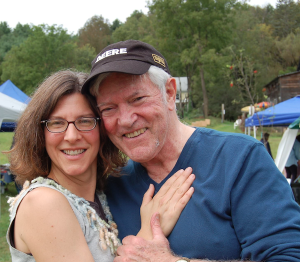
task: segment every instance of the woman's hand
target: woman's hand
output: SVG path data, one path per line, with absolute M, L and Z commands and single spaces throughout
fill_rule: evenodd
M 173 229 L 182 211 L 190 199 L 195 189 L 191 186 L 196 176 L 192 172 L 192 168 L 188 167 L 187 169 L 178 171 L 168 179 L 155 196 L 153 198 L 154 190 L 154 186 L 151 184 L 149 188 L 145 194 L 143 200 L 140 210 L 141 216 L 141 229 L 137 235 L 145 239 L 152 240 L 152 234 L 151 230 L 150 223 L 151 218 L 154 213 L 160 213 L 160 222 L 162 230 L 165 236 L 169 235 Z

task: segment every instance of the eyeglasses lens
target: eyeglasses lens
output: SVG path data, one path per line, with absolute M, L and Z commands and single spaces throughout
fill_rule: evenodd
M 47 129 L 51 132 L 58 133 L 63 132 L 67 129 L 69 124 L 72 123 L 73 123 L 78 130 L 83 131 L 89 131 L 95 128 L 97 119 L 93 118 L 80 118 L 73 121 L 68 122 L 68 121 L 63 119 L 53 120 L 48 120 L 46 123 Z

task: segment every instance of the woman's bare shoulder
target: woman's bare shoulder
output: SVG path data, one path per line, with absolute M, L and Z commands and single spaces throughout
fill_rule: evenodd
M 21 249 L 21 251 L 30 253 L 41 261 L 46 261 L 49 256 L 51 257 L 51 250 L 56 250 L 57 261 L 61 261 L 57 257 L 63 257 L 67 253 L 73 259 L 81 255 L 74 251 L 74 246 L 75 249 L 84 253 L 88 257 L 92 257 L 85 240 L 81 227 L 66 197 L 61 193 L 53 189 L 44 187 L 40 187 L 34 189 L 26 195 L 19 206 L 15 222 L 15 236 L 17 248 Z M 45 252 L 48 248 L 50 252 Z
M 69 205 L 67 198 L 60 192 L 54 189 L 46 187 L 39 187 L 34 189 L 27 193 L 27 194 L 23 199 L 19 206 L 19 211 L 22 207 L 23 210 L 28 209 L 32 211 L 35 210 L 35 212 L 40 212 L 49 209 L 58 207 L 58 205 L 62 205 L 67 206 Z

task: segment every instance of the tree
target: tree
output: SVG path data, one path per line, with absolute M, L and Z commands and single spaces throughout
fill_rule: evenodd
M 123 24 L 119 19 L 115 19 L 110 27 L 110 30 L 112 34 L 118 27 L 119 27 Z
M 183 1 L 175 0 L 153 0 L 149 5 L 150 12 L 155 15 L 158 22 L 158 30 L 160 38 L 168 38 L 167 42 L 171 50 L 176 50 L 178 58 L 178 52 L 184 67 L 190 66 L 197 67 L 201 80 L 201 85 L 203 97 L 203 109 L 205 118 L 208 114 L 208 99 L 205 82 L 204 71 L 205 66 L 202 61 L 202 56 L 208 50 L 213 48 L 217 51 L 224 47 L 230 38 L 232 27 L 229 17 L 232 6 L 234 6 L 235 0 L 221 0 L 217 1 L 211 0 L 187 0 Z
M 0 22 L 0 40 L 2 36 L 5 35 L 10 34 L 11 32 L 11 30 L 8 25 L 7 22 Z
M 258 71 L 255 63 L 249 55 L 247 55 L 243 49 L 237 51 L 235 47 L 229 47 L 228 50 L 231 55 L 232 59 L 232 64 L 227 66 L 228 70 L 227 73 L 230 84 L 231 87 L 235 86 L 239 92 L 239 95 L 236 95 L 236 100 L 239 100 L 245 104 L 251 104 L 253 105 L 258 102 L 261 98 L 262 94 L 257 87 L 257 83 L 256 78 Z
M 281 63 L 282 63 L 283 69 L 281 72 L 281 74 L 295 71 L 300 59 L 300 27 L 295 30 L 295 33 L 291 33 L 286 37 L 280 40 L 276 40 L 276 46 Z
M 17 46 L 21 44 L 24 40 L 28 38 L 32 31 L 30 26 L 28 24 L 22 25 L 19 22 L 16 27 L 13 31 L 9 30 L 5 31 L 9 33 L 4 34 L 1 38 L 0 36 L 0 63 L 2 62 L 5 55 L 12 47 L 13 46 Z M 1 23 L 0 25 L 0 32 L 1 30 Z
M 108 20 L 105 20 L 101 15 L 99 16 L 94 16 L 88 20 L 85 24 L 83 28 L 79 29 L 78 33 L 79 45 L 81 47 L 87 44 L 88 44 L 95 49 L 96 53 L 99 53 L 103 48 L 112 43 L 111 38 L 111 33 L 110 26 L 108 22 Z
M 112 37 L 114 42 L 124 41 L 129 39 L 138 40 L 146 42 L 150 44 L 155 38 L 153 35 L 154 28 L 153 30 L 152 23 L 153 25 L 151 18 L 154 18 L 153 17 L 143 14 L 143 12 L 135 10 L 131 15 L 131 16 L 127 18 L 125 23 L 120 26 L 113 32 Z
M 17 85 L 23 91 L 28 94 L 32 93 L 37 85 L 46 77 L 50 74 L 61 69 L 72 68 L 84 71 L 90 71 L 90 63 L 95 55 L 95 51 L 87 46 L 79 48 L 72 36 L 68 35 L 66 31 L 60 27 L 43 25 L 33 27 L 33 32 L 23 43 L 18 46 L 14 46 L 6 55 L 3 63 L 1 80 L 4 81 L 9 79 Z
M 5 32 L 0 39 L 0 77 L 2 73 L 2 63 L 7 52 L 14 46 L 18 46 L 26 40 L 27 38 L 31 33 L 32 32 L 30 26 L 26 24 L 27 25 L 22 25 L 18 23 L 15 29 L 11 31 L 8 27 L 5 31 L 6 24 L 5 22 L 3 25 L 2 23 L 2 31 L 1 28 L 1 23 L 0 26 L 0 31 Z
M 295 3 L 294 0 L 278 0 L 276 6 L 274 13 L 272 24 L 274 28 L 274 34 L 280 38 L 286 37 L 287 35 L 291 33 L 295 33 L 295 30 L 300 27 L 300 3 Z

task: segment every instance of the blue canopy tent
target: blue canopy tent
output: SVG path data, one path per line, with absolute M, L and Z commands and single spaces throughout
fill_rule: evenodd
M 28 96 L 12 83 L 11 80 L 7 80 L 7 81 L 3 83 L 0 87 L 0 92 L 21 102 L 27 104 L 29 103 L 30 99 Z
M 300 115 L 300 95 L 280 103 L 265 110 L 260 112 L 255 113 L 254 115 L 250 117 L 245 120 L 245 127 L 260 126 L 288 126 L 297 119 Z
M 17 87 L 9 80 L 5 81 L 0 87 L 0 93 L 1 93 L 9 97 L 15 99 L 9 102 L 18 100 L 17 101 L 22 103 L 23 104 L 28 104 L 30 100 L 30 98 L 23 92 Z M 15 131 L 14 130 L 16 126 L 16 122 L 14 121 L 7 122 L 7 121 L 2 122 L 1 120 L 2 124 L 0 126 L 0 131 L 9 132 Z M 0 98 L 3 99 L 3 97 Z M 18 103 L 16 102 L 15 102 L 16 104 Z M 16 105 L 17 106 L 20 104 Z M 1 100 L 0 102 L 1 104 Z
M 278 148 L 275 163 L 279 170 L 282 172 L 285 166 L 288 157 L 297 134 L 299 125 L 300 109 L 300 95 L 280 103 L 263 111 L 256 113 L 252 116 L 246 119 L 245 124 L 246 127 L 261 126 L 284 126 L 289 127 L 284 133 Z

